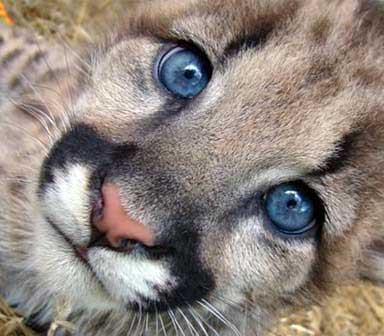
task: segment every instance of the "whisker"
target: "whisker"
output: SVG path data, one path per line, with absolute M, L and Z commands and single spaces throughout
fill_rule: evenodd
M 192 308 L 194 312 L 201 322 L 202 321 L 216 336 L 220 336 L 220 335 L 216 329 L 203 317 L 195 310 Z
M 44 104 L 44 105 L 47 109 L 48 115 L 49 115 L 49 119 L 53 126 L 57 128 L 60 133 L 60 131 L 57 125 L 54 120 L 54 117 L 50 108 L 44 103 L 44 99 L 42 97 L 41 93 L 36 89 L 36 85 L 34 85 L 26 75 L 22 74 L 18 75 L 26 82 L 40 102 Z
M 10 102 L 19 108 L 22 107 L 28 112 L 28 114 L 36 119 L 42 127 L 46 133 L 50 142 L 51 146 L 53 145 L 55 141 L 54 136 L 51 132 L 48 126 L 47 121 L 41 111 L 32 106 L 27 107 L 27 104 L 18 104 L 13 101 L 12 98 L 9 98 Z M 38 115 L 35 114 L 37 113 Z
M 149 314 L 150 313 L 146 312 L 145 317 L 144 326 L 144 330 L 143 332 L 144 336 L 147 336 L 148 335 L 149 327 Z
M 248 300 L 244 300 L 248 303 L 246 303 L 246 307 L 230 300 L 230 299 L 220 295 L 216 294 L 212 294 L 213 297 L 218 300 L 243 313 L 245 313 L 245 309 L 247 309 L 247 312 L 248 318 L 250 317 L 264 330 L 268 332 L 273 335 L 281 336 L 281 335 L 273 331 L 272 330 L 270 326 L 266 326 L 260 319 L 260 317 L 256 314 L 252 312 L 252 309 L 256 309 L 257 307 L 254 303 Z M 250 305 L 251 307 L 251 312 L 249 309 Z
M 78 61 L 88 69 L 86 70 L 91 70 L 91 64 L 85 61 L 84 60 L 82 56 L 70 45 L 70 43 L 66 37 L 60 32 L 58 32 L 57 35 L 59 38 L 59 42 L 63 44 L 71 53 L 77 61 Z M 83 70 L 85 75 L 89 75 L 88 73 Z
M 202 323 L 200 318 L 197 314 L 196 312 L 192 307 L 190 305 L 188 309 L 191 315 L 198 325 L 203 332 L 205 336 L 209 336 L 209 335 Z
M 29 131 L 22 127 L 9 122 L 1 121 L 0 123 L 1 125 L 5 125 L 9 127 L 13 127 L 13 128 L 22 132 L 22 134 L 29 136 L 31 139 L 43 149 L 45 154 L 48 154 L 49 150 L 49 149 L 47 146 L 47 145 L 30 133 L 29 132 Z
M 132 316 L 130 327 L 128 331 L 127 335 L 130 335 L 133 328 L 135 324 L 137 317 L 137 316 L 135 313 L 133 317 Z
M 174 330 L 175 330 L 176 334 L 176 336 L 178 336 L 179 335 L 177 327 L 173 318 L 171 314 L 171 310 L 169 309 L 167 312 L 171 322 Z
M 142 317 L 142 307 L 139 303 L 139 318 L 136 329 L 135 330 L 134 335 L 135 335 L 139 334 L 140 330 L 141 323 Z
M 49 87 L 37 82 L 31 82 L 31 80 L 29 86 L 33 87 L 36 92 L 40 92 L 36 89 L 40 89 L 41 91 L 45 90 L 49 92 L 53 93 L 63 106 L 64 108 L 64 114 L 60 116 L 65 131 L 68 131 L 68 127 L 70 127 L 70 115 L 67 113 L 65 113 L 65 110 L 69 109 L 69 108 L 60 92 L 52 87 Z M 43 106 L 47 107 L 48 112 L 52 120 L 54 121 L 54 117 L 51 110 L 45 102 Z M 44 99 L 38 97 L 42 104 Z M 61 132 L 61 130 L 60 129 L 57 125 L 59 132 Z M 41 93 L 37 94 L 41 97 Z M 57 101 L 56 103 L 56 107 L 58 105 Z M 23 76 L 26 78 L 28 77 Z
M 184 332 L 182 327 L 181 327 L 175 314 L 172 309 L 169 312 L 171 316 L 172 320 L 174 320 L 175 323 L 177 328 L 179 328 L 180 331 L 183 336 L 186 336 Z
M 159 317 L 157 305 L 155 302 L 155 328 L 156 336 L 160 335 L 159 334 Z
M 44 129 L 49 136 L 51 140 L 55 141 L 54 140 L 59 137 L 60 133 L 58 133 L 52 134 L 47 122 L 48 120 L 50 123 L 56 129 L 52 130 L 55 132 L 57 130 L 60 132 L 56 124 L 49 116 L 45 114 L 43 110 L 36 108 L 35 106 L 24 103 L 18 103 L 12 100 L 11 101 L 15 106 L 20 108 L 20 107 L 30 115 L 37 119 Z
M 187 317 L 184 313 L 182 309 L 178 308 L 177 307 L 179 314 L 180 312 L 180 314 L 184 319 L 185 320 L 188 327 L 191 332 L 191 335 L 196 335 L 198 336 L 198 332 L 197 331 L 194 327 L 192 323 Z
M 233 331 L 237 336 L 241 336 L 241 334 L 235 325 L 231 322 L 215 307 L 206 300 L 204 299 L 203 299 L 200 301 L 197 302 L 204 307 L 209 311 L 216 317 Z
M 161 314 L 159 314 L 160 322 L 163 333 L 164 336 L 168 336 L 168 333 L 167 333 L 165 325 Z

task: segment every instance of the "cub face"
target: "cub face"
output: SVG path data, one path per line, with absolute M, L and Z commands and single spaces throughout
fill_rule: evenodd
M 37 194 L 41 218 L 35 229 L 41 243 L 31 252 L 46 286 L 59 296 L 67 297 L 80 307 L 130 308 L 151 312 L 197 306 L 213 311 L 240 311 L 251 308 L 259 320 L 286 306 L 311 303 L 331 287 L 362 275 L 381 280 L 380 253 L 371 258 L 370 248 L 383 232 L 380 225 L 383 192 L 383 140 L 382 97 L 384 64 L 380 49 L 383 42 L 381 18 L 373 2 L 353 0 L 335 1 L 230 1 L 168 2 L 155 3 L 131 19 L 103 43 L 92 47 L 81 65 L 86 71 L 66 129 L 52 148 L 40 171 L 40 183 Z M 108 215 L 116 206 L 124 211 L 124 218 Z M 124 223 L 134 230 L 127 233 Z

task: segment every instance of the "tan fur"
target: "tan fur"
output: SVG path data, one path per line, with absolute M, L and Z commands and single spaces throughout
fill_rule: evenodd
M 215 282 L 215 290 L 191 309 L 174 309 L 173 330 L 179 324 L 186 334 L 214 335 L 214 328 L 221 335 L 260 335 L 283 310 L 314 303 L 336 286 L 362 277 L 384 281 L 383 237 L 384 195 L 384 105 L 383 11 L 381 2 L 364 0 L 320 0 L 302 1 L 286 0 L 158 1 L 146 5 L 98 44 L 90 46 L 83 56 L 63 48 L 47 49 L 43 44 L 9 31 L 0 31 L 0 54 L 5 63 L 0 66 L 0 178 L 2 189 L 0 196 L 0 290 L 28 315 L 44 307 L 40 322 L 51 321 L 56 300 L 68 300 L 74 309 L 68 317 L 86 335 L 124 335 L 128 334 L 153 335 L 156 329 L 141 331 L 145 324 L 123 308 L 118 298 L 96 282 L 44 220 L 45 210 L 38 196 L 38 185 L 42 163 L 55 142 L 78 123 L 91 126 L 102 137 L 115 144 L 136 143 L 140 149 L 131 164 L 140 174 L 111 173 L 109 179 L 121 187 L 124 207 L 159 235 L 172 229 L 166 221 L 176 215 L 186 223 L 192 210 L 198 208 L 200 237 L 198 256 L 202 268 L 209 270 Z M 289 180 L 302 180 L 317 192 L 327 211 L 319 239 L 284 239 L 272 233 L 257 215 L 246 218 L 236 211 L 239 201 Z M 213 66 L 213 76 L 207 88 L 197 97 L 185 103 L 175 102 L 153 78 L 154 61 L 165 44 L 178 41 L 192 42 L 206 53 Z M 74 241 L 89 241 L 90 223 L 69 221 L 60 227 Z M 102 269 L 109 264 L 116 277 L 121 276 L 128 260 L 102 255 L 94 264 Z M 251 48 L 241 47 L 241 40 L 249 36 L 262 38 L 260 44 Z M 192 322 L 197 313 L 212 326 L 186 321 L 183 314 Z M 218 319 L 210 303 L 226 317 Z M 91 174 L 93 165 L 86 166 L 84 176 Z M 156 266 L 169 270 L 164 260 Z M 156 322 L 150 314 L 149 329 Z M 337 156 L 344 143 L 343 155 Z

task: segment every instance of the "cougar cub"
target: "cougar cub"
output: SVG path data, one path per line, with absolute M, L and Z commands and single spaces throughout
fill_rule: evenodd
M 43 328 L 59 315 L 76 325 L 76 335 L 262 335 L 284 309 L 312 304 L 335 286 L 360 278 L 384 280 L 383 238 L 384 234 L 384 6 L 379 0 L 222 0 L 174 1 L 163 0 L 147 3 L 101 41 L 76 52 L 61 47 L 50 47 L 18 31 L 0 30 L 0 181 L 0 294 L 36 326 Z

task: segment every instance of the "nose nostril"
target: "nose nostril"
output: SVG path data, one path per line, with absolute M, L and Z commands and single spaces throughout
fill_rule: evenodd
M 111 184 L 106 184 L 101 187 L 101 191 L 94 199 L 92 203 L 91 226 L 92 229 L 90 242 L 87 247 L 81 247 L 76 250 L 83 259 L 87 258 L 89 249 L 96 247 L 102 247 L 117 252 L 130 253 L 134 251 L 138 253 L 144 253 L 148 258 L 157 259 L 167 256 L 174 252 L 173 248 L 154 244 L 155 239 L 152 232 L 140 222 L 130 217 L 122 207 L 119 194 L 117 187 Z
M 102 197 L 99 197 L 94 203 L 92 207 L 92 220 L 93 222 L 101 220 L 102 216 L 103 216 L 104 202 Z
M 96 206 L 94 226 L 101 232 L 105 233 L 112 246 L 117 247 L 120 241 L 125 239 L 136 241 L 147 246 L 154 246 L 154 235 L 151 230 L 146 227 L 145 225 L 131 217 L 123 208 L 121 203 L 119 191 L 118 187 L 112 184 L 107 183 L 102 186 L 102 209 Z

